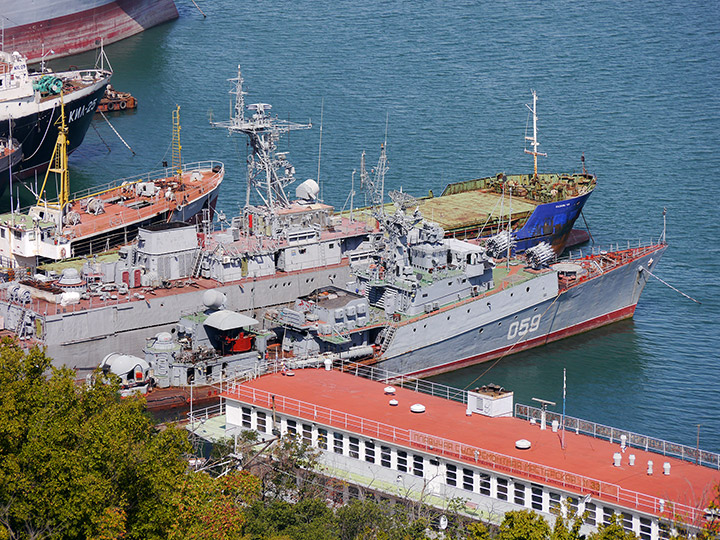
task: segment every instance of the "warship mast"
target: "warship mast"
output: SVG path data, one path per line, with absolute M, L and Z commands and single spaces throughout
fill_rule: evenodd
M 303 124 L 282 120 L 270 115 L 271 105 L 264 103 L 248 104 L 247 109 L 253 113 L 249 118 L 245 116 L 245 95 L 240 66 L 238 66 L 238 76 L 229 80 L 235 83 L 235 88 L 230 93 L 236 96 L 233 116 L 227 122 L 213 122 L 212 126 L 227 128 L 230 133 L 242 133 L 248 136 L 252 154 L 248 156 L 247 167 L 248 182 L 246 197 L 246 207 L 250 205 L 250 192 L 253 187 L 265 205 L 273 212 L 279 207 L 288 207 L 290 203 L 284 188 L 295 181 L 295 169 L 287 158 L 287 152 L 277 152 L 277 144 L 281 136 L 294 130 L 307 129 L 312 127 L 311 123 Z

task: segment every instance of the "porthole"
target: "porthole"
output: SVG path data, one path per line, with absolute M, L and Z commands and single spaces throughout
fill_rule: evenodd
M 480 334 L 482 334 L 484 329 L 482 328 L 480 328 L 478 332 Z
M 501 322 L 498 322 L 498 327 L 499 327 L 503 324 Z
M 526 287 L 526 292 L 529 292 L 530 291 L 530 287 L 528 287 L 530 286 Z

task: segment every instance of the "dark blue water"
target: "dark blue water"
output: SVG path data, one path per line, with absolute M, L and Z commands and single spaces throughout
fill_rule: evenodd
M 700 445 L 720 452 L 719 254 L 720 216 L 718 209 L 720 110 L 720 4 L 716 2 L 456 2 L 254 2 L 250 5 L 224 0 L 200 2 L 209 18 L 203 19 L 188 0 L 177 0 L 181 19 L 106 48 L 115 71 L 113 85 L 133 93 L 141 101 L 137 113 L 109 117 L 138 155 L 132 157 L 100 119 L 72 160 L 73 186 L 78 188 L 154 168 L 170 157 L 171 109 L 180 104 L 184 160 L 218 158 L 226 162 L 229 173 L 222 188 L 220 206 L 231 215 L 244 198 L 245 141 L 208 127 L 208 114 L 228 118 L 230 78 L 241 63 L 250 101 L 269 102 L 280 117 L 315 123 L 313 131 L 293 133 L 287 146 L 300 178 L 316 177 L 321 101 L 324 105 L 321 178 L 325 200 L 342 208 L 363 148 L 374 163 L 388 124 L 389 185 L 418 195 L 441 190 L 445 183 L 500 172 L 528 172 L 532 163 L 523 152 L 530 89 L 537 90 L 543 171 L 578 171 L 582 152 L 600 181 L 584 212 L 597 243 L 656 238 L 662 230 L 662 209 L 667 207 L 669 248 L 656 273 L 703 304 L 694 304 L 654 280 L 647 288 L 633 320 L 500 361 L 488 374 L 484 364 L 436 379 L 459 386 L 495 382 L 514 389 L 518 400 L 528 403 L 531 397 L 562 401 L 562 368 L 567 368 L 567 413 L 694 446 L 700 426 Z M 89 55 L 64 62 L 82 65 L 93 60 Z

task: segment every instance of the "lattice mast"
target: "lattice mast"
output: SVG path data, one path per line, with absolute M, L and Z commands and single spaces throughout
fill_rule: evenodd
M 68 138 L 68 130 L 66 122 L 63 93 L 61 91 L 61 104 L 60 117 L 56 123 L 58 124 L 58 136 L 50 162 L 51 164 L 47 171 L 40 191 L 38 195 L 38 206 L 42 202 L 49 207 L 56 208 L 60 210 L 64 213 L 69 203 L 70 193 L 69 178 L 68 159 L 67 148 L 69 143 Z M 59 187 L 58 198 L 56 202 L 47 202 L 42 199 L 50 172 L 59 175 Z
M 281 136 L 294 130 L 307 129 L 312 127 L 311 123 L 303 124 L 282 120 L 270 115 L 271 105 L 264 103 L 249 104 L 246 108 L 254 113 L 249 119 L 244 116 L 245 106 L 243 84 L 240 67 L 238 65 L 238 77 L 229 80 L 235 83 L 235 87 L 230 93 L 236 96 L 233 114 L 228 122 L 212 122 L 213 126 L 227 128 L 230 133 L 242 133 L 248 136 L 252 153 L 248 156 L 247 169 L 248 182 L 246 196 L 246 206 L 250 205 L 250 192 L 253 187 L 268 208 L 288 207 L 290 203 L 284 188 L 295 181 L 295 169 L 287 158 L 287 152 L 277 152 L 277 144 Z
M 369 196 L 373 214 L 377 219 L 383 213 L 384 199 L 384 188 L 385 176 L 389 168 L 387 160 L 386 147 L 386 143 L 381 144 L 381 153 L 376 168 L 368 173 L 365 166 L 365 152 L 363 151 L 361 158 L 360 176 L 361 186 L 365 189 Z
M 178 182 L 182 182 L 182 163 L 180 133 L 181 128 L 180 123 L 180 106 L 176 104 L 176 108 L 172 113 L 172 126 L 173 130 L 172 139 L 172 168 L 176 177 Z
M 525 136 L 525 139 L 530 142 L 533 150 L 524 149 L 525 153 L 533 155 L 534 159 L 534 176 L 536 179 L 538 175 L 537 158 L 539 156 L 548 156 L 544 153 L 538 152 L 539 143 L 537 139 L 537 122 L 538 118 L 537 113 L 537 93 L 532 89 L 533 103 L 532 107 L 526 104 L 526 106 L 532 115 L 533 123 L 533 136 L 531 137 Z

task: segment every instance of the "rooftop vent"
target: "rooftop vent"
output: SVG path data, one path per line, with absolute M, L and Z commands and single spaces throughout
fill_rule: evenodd
M 398 400 L 394 399 L 392 399 L 389 401 L 389 405 L 392 406 L 397 406 L 399 404 Z
M 526 450 L 531 448 L 531 442 L 526 439 L 521 439 L 516 441 L 515 446 L 518 449 L 522 450 Z
M 411 412 L 416 413 L 424 413 L 426 409 L 424 405 L 417 403 L 419 404 L 413 404 L 410 408 Z
M 387 395 L 394 395 L 396 391 L 395 387 L 391 386 L 386 386 L 384 389 L 384 393 Z

